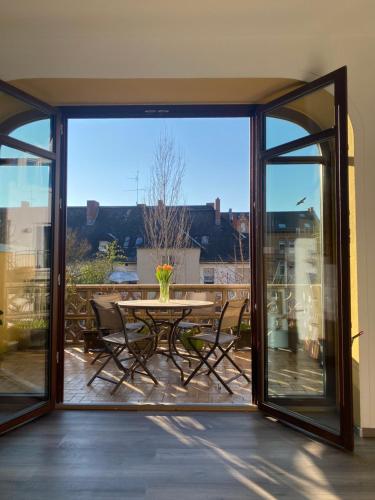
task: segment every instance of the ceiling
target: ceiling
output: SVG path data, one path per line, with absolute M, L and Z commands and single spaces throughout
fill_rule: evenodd
M 187 79 L 185 83 L 174 82 L 175 98 L 189 102 L 201 102 L 202 96 L 197 96 L 197 89 L 189 79 L 202 79 L 202 92 L 205 102 L 223 101 L 240 102 L 246 99 L 257 103 L 275 91 L 275 82 L 282 88 L 288 88 L 298 81 L 307 81 L 345 64 L 356 66 L 362 57 L 373 57 L 375 4 L 372 0 L 316 0 L 312 2 L 297 0 L 192 0 L 185 2 L 174 0 L 66 0 L 62 1 L 40 0 L 0 0 L 0 77 L 55 103 L 100 102 L 146 102 L 147 96 L 153 95 L 153 102 L 165 102 L 165 95 L 171 95 L 171 88 L 166 81 L 170 79 Z M 205 79 L 221 79 L 219 92 L 215 95 L 216 82 Z M 162 79 L 163 81 L 139 82 L 143 79 Z M 86 79 L 81 85 L 76 79 Z M 100 87 L 100 91 L 94 92 L 94 86 Z M 158 87 L 163 87 L 159 93 L 154 90 Z

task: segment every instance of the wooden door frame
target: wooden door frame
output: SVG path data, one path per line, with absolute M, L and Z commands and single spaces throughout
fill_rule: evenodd
M 251 132 L 251 120 L 258 105 L 240 104 L 226 104 L 204 105 L 123 105 L 63 106 L 59 108 L 62 118 L 61 159 L 60 209 L 59 230 L 59 272 L 61 285 L 59 289 L 58 302 L 58 309 L 59 319 L 58 323 L 57 370 L 56 397 L 55 401 L 56 407 L 60 409 L 69 408 L 89 409 L 118 410 L 132 411 L 136 410 L 161 411 L 194 410 L 227 411 L 232 408 L 227 406 L 203 405 L 143 405 L 110 403 L 99 405 L 70 405 L 63 402 L 64 372 L 64 315 L 65 267 L 66 263 L 65 256 L 65 239 L 67 223 L 66 219 L 67 209 L 67 153 L 69 132 L 68 125 L 69 119 L 141 118 L 145 119 L 150 118 L 234 118 L 239 117 L 248 118 Z M 256 388 L 252 382 L 252 393 L 256 393 Z M 245 406 L 234 411 L 244 411 Z M 251 176 L 252 162 L 249 166 Z M 254 411 L 254 408 L 248 407 L 249 411 Z M 256 354 L 252 351 L 252 360 Z M 249 283 L 250 291 L 251 296 L 251 287 Z
M 350 297 L 349 225 L 348 170 L 348 147 L 347 126 L 341 126 L 347 122 L 347 69 L 343 67 L 278 98 L 269 104 L 259 106 L 253 119 L 254 136 L 253 159 L 255 166 L 253 170 L 253 182 L 254 192 L 252 225 L 253 253 L 255 260 L 252 288 L 255 292 L 252 307 L 253 316 L 252 320 L 256 330 L 257 398 L 258 407 L 281 421 L 327 441 L 349 450 L 353 450 L 353 422 L 351 364 Z M 263 242 L 264 213 L 263 209 L 265 205 L 264 195 L 263 174 L 265 165 L 270 159 L 287 152 L 321 142 L 329 138 L 334 138 L 336 151 L 336 177 L 335 181 L 337 225 L 335 233 L 336 239 L 338 306 L 338 333 L 339 355 L 338 359 L 340 384 L 340 434 L 336 435 L 329 431 L 293 414 L 282 411 L 277 406 L 265 401 L 265 351 L 264 338 L 266 309 L 264 297 Z M 266 150 L 265 142 L 265 114 L 278 107 L 305 96 L 312 92 L 323 88 L 333 83 L 335 87 L 335 125 L 329 130 L 314 132 L 307 136 Z
M 0 434 L 19 426 L 40 416 L 54 409 L 56 396 L 55 392 L 56 386 L 56 362 L 57 342 L 56 327 L 58 319 L 58 311 L 55 298 L 59 295 L 58 284 L 58 275 L 55 263 L 55 258 L 58 251 L 56 234 L 55 230 L 59 223 L 58 196 L 61 163 L 60 162 L 60 142 L 59 133 L 61 129 L 60 122 L 60 114 L 58 109 L 28 94 L 0 79 L 0 91 L 30 106 L 32 110 L 18 114 L 7 121 L 6 126 L 11 129 L 33 121 L 36 116 L 52 119 L 53 135 L 53 151 L 45 150 L 36 146 L 8 136 L 6 130 L 0 130 L 0 144 L 47 159 L 52 161 L 51 176 L 52 181 L 51 224 L 54 229 L 51 236 L 51 296 L 49 342 L 48 377 L 48 399 L 32 406 L 30 410 L 26 410 L 0 425 Z

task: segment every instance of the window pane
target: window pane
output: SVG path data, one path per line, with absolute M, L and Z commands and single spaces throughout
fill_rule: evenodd
M 0 147 L 0 321 L 0 423 L 48 400 L 48 356 L 50 319 L 51 241 L 51 163 L 47 160 L 31 156 L 27 157 L 18 151 Z
M 16 128 L 8 135 L 11 137 L 33 145 L 46 150 L 52 150 L 53 145 L 51 138 L 51 119 L 39 119 Z
M 266 116 L 266 149 L 268 149 L 309 135 L 324 130 L 334 127 L 335 123 L 334 88 L 333 84 L 328 86 L 293 101 L 281 107 L 269 111 Z M 314 155 L 310 146 L 300 151 L 300 155 Z
M 36 109 L 32 106 L 21 101 L 5 93 L 0 92 L 0 133 L 23 141 L 46 150 L 53 150 L 53 129 L 52 131 L 53 120 L 51 117 Z
M 265 298 L 267 305 L 265 337 L 267 362 L 266 367 L 266 399 L 306 417 L 312 417 L 322 425 L 338 431 L 340 427 L 339 412 L 339 399 L 337 375 L 338 364 L 337 355 L 338 332 L 337 327 L 337 306 L 335 298 L 337 294 L 337 267 L 335 251 L 335 221 L 334 166 L 332 162 L 334 143 L 332 139 L 321 146 L 323 162 L 319 164 L 298 165 L 270 164 L 265 166 L 266 186 L 266 209 L 264 229 L 264 252 Z

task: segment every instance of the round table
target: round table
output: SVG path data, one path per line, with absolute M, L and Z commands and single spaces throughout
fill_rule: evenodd
M 157 339 L 159 335 L 161 326 L 169 326 L 168 339 L 168 352 L 162 350 L 156 351 L 168 356 L 172 361 L 180 373 L 182 383 L 184 379 L 184 373 L 181 367 L 178 363 L 175 356 L 181 356 L 176 346 L 176 335 L 178 328 L 178 324 L 185 318 L 190 315 L 193 309 L 210 307 L 215 304 L 210 301 L 204 301 L 183 299 L 179 300 L 170 300 L 167 302 L 161 302 L 158 300 L 145 300 L 134 300 L 118 301 L 117 303 L 120 307 L 124 307 L 132 311 L 133 317 L 137 320 L 142 322 L 152 331 L 156 334 Z M 171 313 L 171 319 L 159 319 L 154 316 L 157 312 Z M 149 320 L 137 315 L 137 311 L 144 311 Z

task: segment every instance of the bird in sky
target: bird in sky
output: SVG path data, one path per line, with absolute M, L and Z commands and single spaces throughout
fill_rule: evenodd
M 296 206 L 300 205 L 304 203 L 307 197 L 305 197 L 303 198 L 296 203 Z

